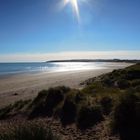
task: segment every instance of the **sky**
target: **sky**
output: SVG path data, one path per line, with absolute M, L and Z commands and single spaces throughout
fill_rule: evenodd
M 78 19 L 70 2 L 64 7 L 62 4 L 64 0 L 0 0 L 0 61 L 37 61 L 37 59 L 41 61 L 48 59 L 60 59 L 78 58 L 98 58 L 121 58 L 136 59 L 140 59 L 140 0 L 77 0 L 79 11 L 79 19 Z M 76 55 L 71 55 L 74 53 Z

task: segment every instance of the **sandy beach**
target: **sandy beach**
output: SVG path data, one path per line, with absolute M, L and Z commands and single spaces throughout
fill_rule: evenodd
M 106 69 L 102 69 L 86 70 L 71 71 L 61 72 L 49 72 L 51 73 L 45 72 L 30 74 L 20 74 L 11 76 L 3 77 L 0 78 L 0 106 L 4 106 L 6 105 L 14 102 L 21 99 L 23 100 L 28 99 L 30 99 L 36 96 L 40 90 L 49 88 L 50 87 L 60 86 L 63 85 L 68 86 L 72 88 L 82 88 L 80 85 L 80 83 L 90 78 L 98 76 L 102 74 L 110 72 L 115 69 L 119 69 L 124 68 L 133 64 L 128 63 L 112 63 L 114 64 L 110 63 L 109 64 Z

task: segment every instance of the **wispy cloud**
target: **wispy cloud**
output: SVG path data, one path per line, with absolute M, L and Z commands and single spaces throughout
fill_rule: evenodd
M 0 57 L 0 62 L 37 62 L 42 61 L 53 60 L 60 59 L 58 60 L 69 59 L 116 59 L 114 58 L 123 59 L 140 59 L 140 51 L 84 51 L 79 51 L 75 52 L 67 52 L 49 53 L 44 53 L 26 54 L 1 54 Z

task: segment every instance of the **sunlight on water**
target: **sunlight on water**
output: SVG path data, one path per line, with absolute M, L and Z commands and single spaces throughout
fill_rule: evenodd
M 13 74 L 27 73 L 36 72 L 57 72 L 74 71 L 78 71 L 78 70 L 82 71 L 87 70 L 102 69 L 106 68 L 106 64 L 105 63 L 91 62 L 56 62 L 58 63 L 50 62 L 46 62 L 48 63 L 43 62 L 41 63 L 0 63 L 0 75 Z
M 95 63 L 91 62 L 93 63 L 87 62 L 59 62 L 55 63 L 52 63 L 51 71 L 55 71 L 59 72 L 66 71 L 72 71 L 85 70 L 98 69 L 102 69 L 106 68 L 102 65 L 100 64 L 102 63 Z
M 27 73 L 45 72 L 59 72 L 74 71 L 78 71 L 95 70 L 99 70 L 111 68 L 121 68 L 127 65 L 124 63 L 118 63 L 104 62 L 39 62 L 37 63 L 0 63 L 0 75 L 14 74 Z

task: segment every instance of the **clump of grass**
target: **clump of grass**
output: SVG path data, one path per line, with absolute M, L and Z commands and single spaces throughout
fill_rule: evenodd
M 45 99 L 46 99 L 48 94 L 48 90 L 43 90 L 39 92 L 37 96 L 38 97 L 34 97 L 36 98 L 34 99 L 29 107 L 34 107 L 32 106 L 38 105 L 45 101 Z
M 60 140 L 60 138 L 52 133 L 51 129 L 50 128 L 46 128 L 43 124 L 44 123 L 38 122 L 34 122 L 36 121 L 32 122 L 27 121 L 25 122 L 14 123 L 14 125 L 10 124 L 5 126 L 5 128 L 0 129 L 0 140 Z
M 121 79 L 116 82 L 117 86 L 121 89 L 128 89 L 126 88 L 130 87 L 130 82 L 128 80 L 124 79 Z
M 135 86 L 135 91 L 139 93 L 140 93 L 140 85 L 136 87 Z
M 93 106 L 86 105 L 82 106 L 78 114 L 77 122 L 77 126 L 81 129 L 86 129 L 93 126 L 103 120 L 103 117 L 100 106 L 96 106 L 98 105 L 94 106 Z
M 0 120 L 8 119 L 10 116 L 14 116 L 17 112 L 18 114 L 20 110 L 21 111 L 26 105 L 27 108 L 28 104 L 32 101 L 31 100 L 27 100 L 23 101 L 24 100 L 20 100 L 18 101 L 13 104 L 11 104 L 1 109 L 0 110 Z
M 26 106 L 27 107 L 31 101 L 30 99 L 28 100 L 20 100 L 16 102 L 12 105 L 13 110 L 17 111 L 22 109 Z
M 53 115 L 54 111 L 54 110 L 57 106 L 58 105 L 63 101 L 66 94 L 70 89 L 66 87 L 62 86 L 63 87 L 49 88 L 51 89 L 41 91 L 38 95 L 34 100 L 32 104 L 33 109 L 29 117 L 29 118 L 33 118 L 43 116 L 47 116 L 51 117 Z
M 138 80 L 133 80 L 131 83 L 132 87 L 136 87 L 140 85 L 140 79 L 136 79 Z
M 77 115 L 77 113 L 82 103 L 83 104 L 85 101 L 86 103 L 86 97 L 83 93 L 78 90 L 71 90 L 67 95 L 65 98 L 64 102 L 61 108 L 61 112 L 60 119 L 63 125 L 67 125 L 73 123 L 75 123 Z
M 9 115 L 10 111 L 13 109 L 12 105 L 9 105 L 1 109 L 0 110 L 0 120 L 6 119 Z
M 80 104 L 84 101 L 86 100 L 86 95 L 82 93 L 82 92 L 78 90 L 76 94 L 75 95 L 75 99 L 74 99 L 76 103 L 76 104 Z
M 111 113 L 113 106 L 113 99 L 109 96 L 105 96 L 101 98 L 100 102 L 103 114 L 105 115 L 109 115 Z
M 140 139 L 140 99 L 137 95 L 128 93 L 124 95 L 123 95 L 121 99 L 120 100 L 119 104 L 116 106 L 114 111 L 112 123 L 111 127 L 113 132 L 118 133 L 119 133 L 122 140 L 129 140 L 136 139 Z
M 67 98 L 64 103 L 63 107 L 62 108 L 61 117 L 61 121 L 63 125 L 71 124 L 71 123 L 75 122 L 76 117 L 77 113 L 77 108 L 76 103 L 68 98 Z
M 63 86 L 59 86 L 54 88 L 50 88 L 47 90 L 43 90 L 39 92 L 37 96 L 33 101 L 31 105 L 32 106 L 39 104 L 42 102 L 44 102 L 46 100 L 49 95 L 50 97 L 50 94 L 53 94 L 55 96 L 57 94 L 64 94 L 65 96 L 65 92 L 66 93 L 71 90 L 69 89 L 71 88 Z

